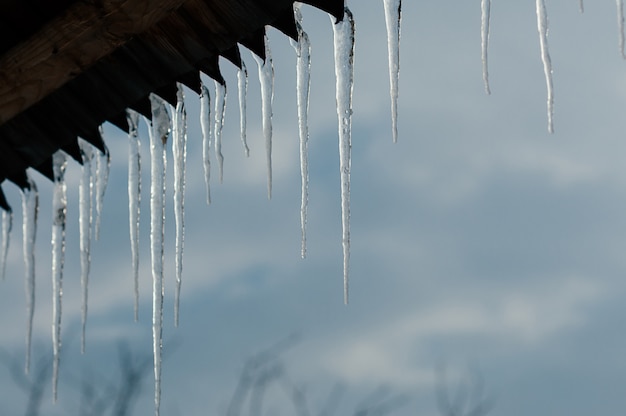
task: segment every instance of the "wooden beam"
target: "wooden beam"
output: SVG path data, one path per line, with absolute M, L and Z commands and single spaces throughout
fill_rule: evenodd
M 47 24 L 31 38 L 10 50 L 0 58 L 0 126 L 4 123 L 39 101 L 126 42 L 132 37 L 145 31 L 182 5 L 187 0 L 85 0 L 74 4 L 63 14 Z

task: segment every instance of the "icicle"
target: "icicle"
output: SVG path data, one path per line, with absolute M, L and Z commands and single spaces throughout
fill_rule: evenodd
M 625 42 L 625 32 L 624 15 L 624 11 L 623 0 L 616 0 L 619 35 L 619 46 L 621 55 L 623 59 L 626 59 Z
M 187 125 L 185 105 L 182 85 L 178 84 L 177 103 L 173 117 L 173 137 L 172 144 L 174 163 L 174 207 L 176 227 L 176 256 L 175 260 L 176 272 L 175 303 L 175 308 L 174 312 L 175 320 L 175 325 L 177 328 L 179 321 L 179 313 L 180 293 L 182 278 L 183 258 L 184 236 L 184 207 L 185 185 L 185 175 L 187 136 Z
M 53 399 L 56 403 L 57 397 L 57 391 L 61 343 L 62 290 L 65 243 L 65 234 L 67 210 L 67 192 L 65 180 L 65 172 L 67 164 L 67 158 L 65 153 L 61 151 L 57 151 L 53 156 L 54 187 L 52 207 L 53 211 L 52 228 L 52 284 L 53 300 L 52 321 L 53 363 L 53 378 L 52 383 Z
M 355 25 L 352 13 L 346 6 L 343 21 L 333 24 L 336 85 L 336 94 L 338 122 L 341 187 L 342 227 L 342 241 L 344 261 L 343 267 L 344 273 L 344 301 L 347 305 L 349 298 L 349 269 L 350 247 L 350 181 L 351 159 L 351 128 L 352 106 L 353 70 L 355 31 Z M 332 15 L 330 21 L 334 21 Z
M 2 231 L 1 264 L 2 262 L 0 271 L 2 280 L 5 280 L 6 266 L 10 241 L 10 234 L 12 230 L 13 216 L 12 211 L 8 211 L 2 210 Z
M 261 88 L 262 102 L 262 120 L 263 132 L 265 139 L 266 149 L 268 198 L 271 199 L 272 189 L 272 109 L 274 82 L 274 71 L 268 37 L 265 35 L 264 40 L 266 57 L 264 61 L 253 53 L 254 58 L 257 63 Z
M 307 33 L 302 28 L 302 16 L 299 3 L 295 3 L 294 10 L 296 24 L 298 31 L 298 41 L 297 43 L 292 40 L 292 45 L 296 51 L 297 57 L 297 98 L 300 152 L 301 188 L 301 257 L 306 258 L 306 232 L 308 199 L 308 183 L 309 179 L 308 168 L 308 141 L 309 137 L 308 124 L 308 115 L 310 86 L 311 46 Z
M 392 124 L 393 142 L 396 143 L 398 135 L 397 128 L 397 113 L 399 74 L 399 50 L 400 34 L 401 12 L 401 0 L 384 0 L 384 5 L 387 31 L 388 51 L 390 86 L 391 107 L 392 113 Z
M 239 108 L 240 110 L 240 129 L 241 139 L 244 149 L 246 156 L 249 157 L 250 151 L 247 142 L 246 131 L 247 127 L 246 112 L 247 90 L 248 84 L 248 74 L 246 66 L 242 60 L 242 65 L 241 69 L 237 72 L 238 82 Z
M 490 14 L 491 0 L 481 0 L 481 40 L 482 60 L 482 64 L 483 78 L 485 91 L 488 95 L 491 94 L 490 90 L 488 74 L 488 47 L 490 27 Z
M 139 294 L 139 237 L 141 186 L 141 167 L 140 144 L 138 133 L 139 114 L 133 110 L 127 109 L 127 119 L 129 130 L 128 186 L 129 208 L 129 223 L 131 250 L 131 259 L 134 282 L 134 319 L 138 322 Z
M 222 133 L 224 121 L 226 98 L 227 93 L 226 90 L 226 86 L 219 83 L 220 82 L 215 81 L 216 90 L 215 105 L 215 124 L 214 128 L 215 142 L 215 147 L 219 173 L 220 183 L 223 183 L 223 162 L 224 158 L 222 152 Z
M 26 352 L 25 373 L 29 373 L 31 357 L 32 329 L 35 304 L 35 245 L 39 204 L 37 187 L 30 177 L 27 177 L 29 188 L 22 190 L 22 206 L 23 228 L 23 255 L 25 271 L 26 314 L 27 316 L 26 341 Z
M 212 134 L 211 130 L 210 113 L 210 96 L 208 88 L 203 83 L 201 87 L 200 108 L 200 119 L 203 148 L 203 164 L 206 188 L 207 204 L 211 204 L 210 189 L 210 147 Z
M 547 87 L 547 101 L 548 123 L 548 130 L 550 133 L 554 133 L 553 122 L 553 117 L 554 111 L 553 107 L 554 103 L 554 99 L 551 61 L 548 48 L 548 22 L 547 13 L 544 0 L 536 0 L 536 7 L 537 21 L 540 40 L 540 47 Z
M 82 327 L 81 336 L 81 353 L 85 353 L 85 338 L 88 300 L 88 284 L 90 268 L 90 252 L 92 217 L 92 185 L 93 181 L 91 163 L 93 159 L 93 147 L 87 142 L 80 138 L 79 143 L 81 152 L 83 165 L 81 178 L 79 186 L 79 219 L 81 278 L 82 299 L 81 316 Z
M 165 145 L 169 133 L 170 121 L 165 102 L 154 94 L 150 94 L 152 117 L 150 133 L 151 177 L 151 229 L 150 233 L 153 286 L 153 344 L 155 387 L 155 415 L 160 414 L 162 332 L 163 314 L 163 302 L 164 290 L 163 285 L 164 239 L 165 191 L 165 180 L 166 158 Z
M 98 240 L 99 236 L 101 219 L 103 202 L 105 192 L 107 186 L 110 168 L 110 155 L 108 149 L 105 148 L 105 153 L 99 153 L 96 159 L 96 170 L 95 193 L 96 210 L 95 233 L 95 239 Z M 99 129 L 101 135 L 103 134 L 103 130 L 101 126 Z
M 584 13 L 584 7 L 583 0 L 579 0 L 579 7 L 580 13 Z

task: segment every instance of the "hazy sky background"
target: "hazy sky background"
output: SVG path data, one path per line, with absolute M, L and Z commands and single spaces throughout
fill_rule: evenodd
M 398 144 L 391 141 L 385 24 L 381 0 L 350 1 L 357 25 L 353 126 L 351 304 L 343 305 L 339 178 L 331 24 L 326 15 L 307 6 L 302 11 L 313 48 L 310 117 L 310 194 L 307 260 L 300 259 L 300 188 L 295 87 L 295 54 L 286 37 L 269 29 L 276 79 L 274 105 L 274 190 L 271 202 L 266 197 L 265 155 L 256 64 L 247 50 L 241 50 L 249 70 L 248 133 L 251 156 L 246 159 L 240 142 L 235 68 L 225 60 L 221 65 L 229 88 L 224 136 L 225 182 L 219 185 L 214 158 L 211 206 L 206 205 L 202 171 L 198 98 L 187 90 L 189 133 L 185 257 L 180 328 L 173 327 L 174 263 L 171 150 L 169 163 L 163 387 L 162 415 L 223 414 L 246 358 L 297 332 L 301 340 L 282 355 L 291 380 L 306 391 L 311 410 L 319 411 L 336 381 L 347 387 L 340 414 L 346 414 L 380 385 L 412 398 L 396 415 L 437 415 L 435 368 L 445 362 L 451 386 L 472 367 L 484 377 L 486 393 L 497 399 L 492 415 L 621 415 L 626 407 L 626 255 L 626 125 L 626 78 L 619 50 L 615 1 L 586 2 L 583 15 L 577 1 L 547 1 L 555 93 L 555 134 L 547 132 L 546 89 L 540 54 L 534 2 L 493 2 L 489 62 L 492 96 L 485 95 L 482 82 L 480 50 L 480 2 L 403 2 Z M 125 341 L 139 355 L 151 356 L 151 280 L 149 254 L 149 170 L 147 130 L 142 126 L 144 181 L 142 205 L 140 322 L 133 322 L 133 295 L 128 236 L 127 138 L 108 124 L 104 129 L 112 157 L 112 170 L 105 202 L 100 241 L 93 243 L 86 355 L 80 356 L 80 273 L 78 243 L 78 165 L 72 162 L 68 170 L 69 206 L 63 312 L 64 339 L 59 403 L 52 407 L 48 388 L 45 415 L 77 414 L 77 382 L 84 372 L 115 374 L 118 342 Z M 15 186 L 3 186 L 16 212 L 6 279 L 0 292 L 0 322 L 3 348 L 23 360 L 25 329 L 20 197 Z M 37 305 L 35 319 L 35 358 L 51 351 L 50 228 L 51 184 L 34 172 L 41 194 L 40 223 L 37 238 Z M 25 400 L 4 368 L 0 368 L 0 407 L 2 414 L 21 414 Z M 276 414 L 293 414 L 289 400 L 274 386 L 266 406 Z M 152 375 L 146 381 L 136 414 L 152 413 Z

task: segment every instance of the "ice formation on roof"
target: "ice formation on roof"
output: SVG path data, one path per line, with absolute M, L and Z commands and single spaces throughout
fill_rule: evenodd
M 94 155 L 92 145 L 80 138 L 79 145 L 82 159 L 81 176 L 79 187 L 79 238 L 81 273 L 81 286 L 82 292 L 81 315 L 81 352 L 85 353 L 85 336 L 88 304 L 88 286 L 91 256 L 90 252 L 91 242 L 92 216 L 93 178 L 91 165 Z
M 355 27 L 354 19 L 350 11 L 346 6 L 343 20 L 335 23 L 332 17 L 334 37 L 335 73 L 336 77 L 336 98 L 338 122 L 340 166 L 341 190 L 342 232 L 344 291 L 344 304 L 349 302 L 349 272 L 350 250 L 350 183 L 351 161 L 351 134 L 352 112 L 353 68 L 354 61 Z

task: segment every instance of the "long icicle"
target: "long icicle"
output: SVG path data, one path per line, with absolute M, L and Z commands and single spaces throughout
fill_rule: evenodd
M 165 102 L 155 94 L 150 94 L 152 118 L 150 133 L 151 177 L 151 224 L 150 231 L 152 272 L 153 282 L 153 348 L 155 387 L 155 415 L 159 416 L 160 412 L 162 335 L 164 289 L 163 285 L 164 241 L 165 189 L 165 180 L 166 158 L 165 145 L 169 133 L 170 121 Z
M 617 12 L 618 25 L 619 39 L 619 45 L 620 53 L 623 59 L 626 59 L 626 55 L 625 46 L 626 41 L 624 17 L 624 9 L 623 0 L 616 0 Z
M 187 143 L 187 118 L 182 85 L 178 84 L 177 97 L 177 103 L 174 110 L 173 123 L 173 135 L 172 146 L 174 162 L 174 206 L 176 229 L 176 239 L 175 276 L 176 280 L 175 293 L 175 303 L 174 314 L 175 326 L 178 327 L 179 321 L 179 314 L 180 294 L 182 279 L 183 259 L 184 237 L 184 207 L 185 185 L 185 178 Z
M 482 67 L 483 79 L 485 91 L 488 95 L 491 94 L 489 82 L 488 65 L 488 47 L 489 43 L 490 21 L 490 14 L 491 0 L 481 0 L 481 45 Z
M 67 189 L 65 179 L 65 172 L 67 164 L 67 157 L 65 153 L 61 151 L 57 151 L 53 156 L 54 189 L 53 194 L 52 208 L 53 212 L 52 225 L 52 285 L 53 299 L 52 322 L 53 362 L 53 374 L 52 383 L 53 401 L 56 402 L 58 396 L 57 391 L 59 372 L 61 341 L 62 294 L 62 286 L 64 259 L 65 243 L 65 235 L 67 211 Z
M 85 353 L 86 336 L 85 338 L 88 307 L 88 286 L 91 260 L 90 255 L 92 220 L 92 199 L 93 191 L 92 187 L 93 181 L 92 170 L 93 150 L 92 145 L 79 138 L 79 144 L 83 164 L 81 168 L 82 172 L 79 187 L 79 231 L 80 239 L 79 243 L 80 251 L 81 277 L 82 300 L 81 309 L 81 353 Z
M 36 185 L 28 175 L 28 188 L 22 190 L 23 242 L 23 257 L 25 269 L 25 283 L 26 305 L 27 324 L 26 331 L 26 354 L 25 371 L 28 375 L 30 369 L 33 321 L 35 304 L 35 245 L 39 204 L 38 191 Z
M 300 212 L 301 230 L 301 257 L 306 258 L 306 233 L 308 202 L 308 187 L 309 183 L 308 160 L 308 141 L 309 137 L 308 122 L 310 83 L 311 51 L 311 45 L 307 34 L 302 28 L 302 14 L 300 8 L 300 3 L 294 4 L 294 12 L 298 34 L 298 42 L 292 41 L 292 45 L 296 51 L 297 59 L 296 69 L 297 73 L 297 100 L 299 132 L 300 154 L 301 192 L 301 208 Z
M 384 7 L 387 32 L 388 50 L 388 58 L 390 85 L 390 91 L 392 118 L 392 132 L 393 142 L 397 143 L 398 133 L 397 123 L 398 115 L 399 73 L 400 69 L 399 52 L 401 17 L 401 0 L 384 0 Z
M 263 132 L 265 140 L 267 172 L 267 187 L 268 199 L 271 199 L 272 193 L 272 108 L 274 89 L 274 70 L 268 38 L 266 34 L 264 38 L 265 50 L 265 61 L 254 54 L 252 54 L 258 66 L 259 78 L 261 87 L 262 103 L 262 120 Z
M 202 84 L 201 86 L 200 107 L 200 120 L 202 139 L 202 150 L 204 176 L 206 188 L 207 205 L 211 203 L 210 184 L 210 169 L 211 165 L 210 158 L 210 153 L 212 137 L 212 133 L 210 93 L 206 85 Z
M 547 103 L 548 125 L 548 131 L 552 134 L 554 131 L 553 123 L 554 107 L 554 97 L 552 73 L 552 66 L 548 46 L 548 19 L 545 4 L 545 0 L 536 0 L 536 9 L 538 29 L 540 41 L 540 48 L 547 88 Z
M 99 241 L 101 219 L 104 197 L 108 181 L 110 169 L 110 153 L 106 147 L 104 153 L 99 153 L 96 157 L 96 170 L 95 193 L 96 212 L 95 229 L 95 239 Z M 102 136 L 104 132 L 101 125 L 98 132 Z
M 214 128 L 215 142 L 215 149 L 218 166 L 220 184 L 223 182 L 223 166 L 224 158 L 222 152 L 222 134 L 224 122 L 225 110 L 227 93 L 226 89 L 226 85 L 223 85 L 216 81 L 215 82 L 216 91 L 215 104 L 215 124 Z
M 13 214 L 12 210 L 2 210 L 2 243 L 0 259 L 1 263 L 0 269 L 1 279 L 4 280 L 6 273 L 6 267 L 10 242 L 10 235 L 12 230 L 13 218 Z
M 247 68 L 244 62 L 242 60 L 241 67 L 237 73 L 238 83 L 238 92 L 240 115 L 240 134 L 246 157 L 249 157 L 250 151 L 247 141 L 247 118 L 246 114 L 247 102 L 248 76 Z
M 352 13 L 346 6 L 343 20 L 335 24 L 332 15 L 334 38 L 334 48 L 336 83 L 336 94 L 338 122 L 341 187 L 342 231 L 344 290 L 344 304 L 349 302 L 349 271 L 350 249 L 350 182 L 351 160 L 351 125 L 352 111 L 353 69 L 355 34 L 355 25 Z
M 131 249 L 131 262 L 133 275 L 134 291 L 134 320 L 138 322 L 139 296 L 139 236 L 140 214 L 141 188 L 141 164 L 140 143 L 138 133 L 139 114 L 133 110 L 127 109 L 127 120 L 129 128 L 128 138 L 129 142 L 128 173 L 129 220 L 129 229 Z

